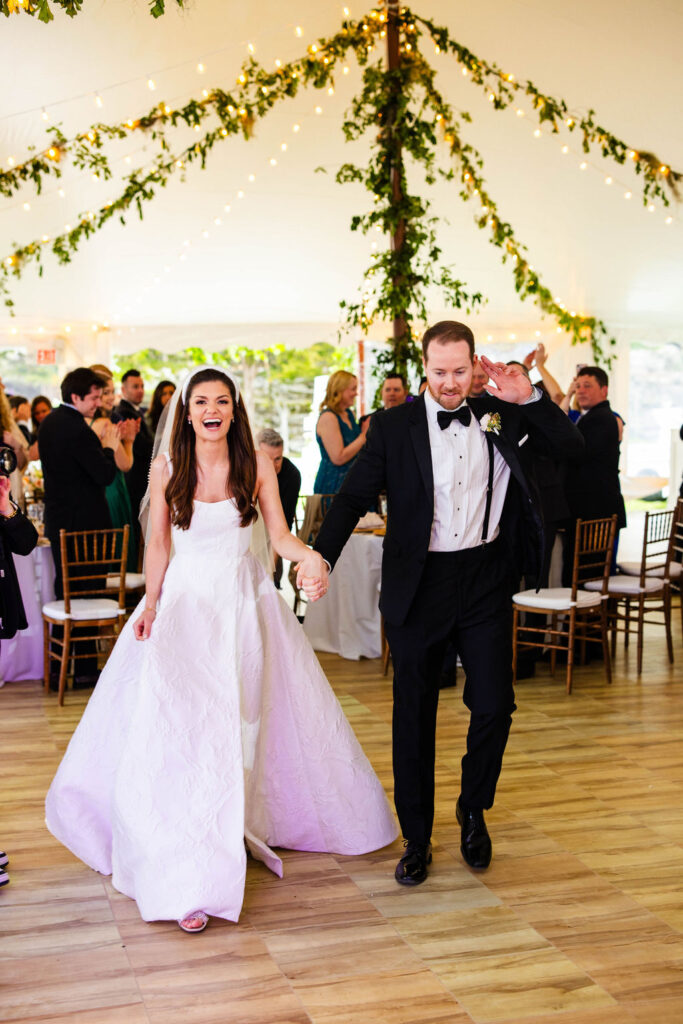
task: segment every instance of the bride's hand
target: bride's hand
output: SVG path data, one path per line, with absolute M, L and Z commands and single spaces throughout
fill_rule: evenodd
M 297 586 L 303 589 L 308 599 L 314 601 L 323 596 L 327 591 L 329 582 L 327 564 L 319 553 L 314 551 L 309 551 L 296 566 L 297 576 Z
M 147 640 L 151 634 L 152 625 L 156 617 L 156 611 L 146 608 L 140 616 L 135 622 L 133 628 L 135 638 L 139 640 Z

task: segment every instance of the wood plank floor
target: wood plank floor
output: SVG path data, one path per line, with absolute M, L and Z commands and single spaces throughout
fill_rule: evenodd
M 679 612 L 676 608 L 675 667 L 669 666 L 660 629 L 647 635 L 642 679 L 635 675 L 635 649 L 618 651 L 614 685 L 605 685 L 599 666 L 577 668 L 573 695 L 566 698 L 561 671 L 553 682 L 545 666 L 517 688 L 518 705 L 495 808 L 487 815 L 495 849 L 492 867 L 484 874 L 471 873 L 461 860 L 454 811 L 467 719 L 461 703 L 462 687 L 443 692 L 439 715 L 435 855 L 429 881 L 414 890 L 397 886 L 392 875 L 401 845 L 359 858 L 285 852 L 283 881 L 250 860 L 244 912 L 238 925 L 213 920 L 204 934 L 186 937 L 173 923 L 143 924 L 134 903 L 114 891 L 108 880 L 87 869 L 51 837 L 43 825 L 43 797 L 88 696 L 70 692 L 62 709 L 33 682 L 7 684 L 0 692 L 0 846 L 10 853 L 11 884 L 0 891 L 0 1021 L 86 1024 L 436 1024 L 440 1022 L 531 1024 L 676 1024 L 683 1019 L 683 660 Z M 325 654 L 321 662 L 389 794 L 391 790 L 390 718 L 392 689 L 375 660 L 353 663 Z

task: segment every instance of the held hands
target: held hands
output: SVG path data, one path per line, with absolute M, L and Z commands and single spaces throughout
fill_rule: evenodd
M 149 638 L 151 634 L 152 626 L 156 617 L 156 612 L 146 607 L 143 612 L 135 622 L 133 628 L 135 638 L 139 640 L 145 640 Z
M 140 420 L 135 420 L 131 419 L 122 421 L 118 424 L 119 430 L 119 435 L 121 440 L 127 442 L 133 442 L 139 431 L 139 426 Z
M 507 365 L 502 362 L 493 362 L 483 355 L 478 358 L 489 377 L 489 383 L 485 388 L 486 392 L 512 404 L 523 404 L 529 399 L 533 392 L 533 388 L 529 379 L 518 365 Z
M 315 601 L 326 594 L 329 584 L 327 565 L 321 555 L 317 552 L 309 550 L 302 560 L 295 566 L 297 574 L 297 586 L 303 589 L 308 600 Z

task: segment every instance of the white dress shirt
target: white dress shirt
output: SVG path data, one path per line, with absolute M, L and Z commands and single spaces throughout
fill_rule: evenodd
M 435 552 L 446 552 L 475 547 L 481 545 L 488 482 L 489 466 L 488 446 L 482 429 L 474 414 L 468 427 L 454 419 L 443 431 L 437 422 L 437 412 L 442 409 L 427 388 L 425 395 L 434 482 L 434 511 L 429 550 Z M 493 485 L 487 541 L 492 541 L 497 537 L 510 474 L 508 465 L 494 446 Z M 459 408 L 468 405 L 465 400 Z

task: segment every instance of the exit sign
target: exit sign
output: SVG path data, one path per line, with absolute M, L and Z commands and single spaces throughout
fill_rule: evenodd
M 56 364 L 56 351 L 55 347 L 50 349 L 37 349 L 37 363 L 41 365 L 52 364 Z

